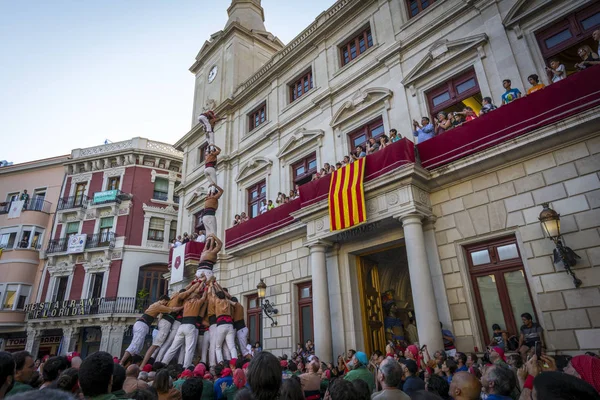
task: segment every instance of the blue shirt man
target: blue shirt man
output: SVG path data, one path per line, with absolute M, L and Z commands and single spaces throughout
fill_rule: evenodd
M 435 134 L 434 126 L 433 125 L 428 117 L 423 117 L 421 121 L 421 125 L 415 120 L 413 120 L 413 134 L 417 139 L 417 144 L 421 143 L 432 138 Z
M 503 87 L 504 87 L 506 91 L 502 96 L 502 105 L 507 104 L 519 98 L 521 98 L 521 93 L 518 89 L 514 88 L 511 88 L 511 82 L 509 79 L 505 79 L 504 81 L 503 79 Z

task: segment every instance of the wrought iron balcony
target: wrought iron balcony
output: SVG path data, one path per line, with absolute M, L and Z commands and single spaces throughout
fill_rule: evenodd
M 63 210 L 79 208 L 87 207 L 87 205 L 90 199 L 86 196 L 69 196 L 71 197 L 60 198 L 57 207 L 58 210 Z
M 98 233 L 87 237 L 85 248 L 88 249 L 104 247 L 114 248 L 115 242 L 115 237 L 114 232 L 106 232 L 102 233 Z
M 49 213 L 51 208 L 52 203 L 44 200 L 44 197 L 38 197 L 36 196 L 23 205 L 22 211 L 35 211 Z M 5 214 L 9 212 L 12 204 L 12 202 L 7 202 L 0 206 L 0 214 Z
M 138 314 L 144 311 L 149 304 L 149 300 L 132 297 L 107 297 L 103 298 L 93 298 L 78 300 L 67 300 L 38 303 L 27 304 L 24 309 L 27 314 L 27 319 L 36 319 L 59 318 L 87 315 L 116 314 Z
M 92 235 L 87 236 L 85 247 L 85 249 L 90 249 L 107 247 L 111 249 L 114 248 L 115 242 L 115 236 L 114 232 L 105 232 L 103 233 L 99 233 Z M 50 240 L 45 254 L 50 254 L 57 253 L 66 252 L 68 247 L 68 238 L 63 238 L 59 239 Z

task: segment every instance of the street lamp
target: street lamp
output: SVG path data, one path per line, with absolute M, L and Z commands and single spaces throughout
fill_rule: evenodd
M 263 279 L 261 279 L 257 286 L 258 297 L 261 303 L 261 308 L 266 316 L 271 320 L 271 326 L 277 326 L 277 321 L 274 320 L 272 316 L 278 314 L 278 309 L 274 308 L 274 304 L 270 303 L 268 299 L 265 299 L 266 293 L 266 289 L 267 287 Z
M 570 248 L 563 245 L 563 239 L 560 233 L 560 215 L 555 211 L 549 208 L 549 203 L 543 203 L 542 205 L 543 209 L 540 214 L 539 217 L 540 222 L 549 239 L 553 241 L 556 247 L 553 251 L 554 259 L 555 264 L 562 260 L 566 271 L 573 279 L 576 288 L 581 287 L 582 281 L 576 277 L 575 272 L 570 268 L 576 265 L 577 261 L 580 257 Z

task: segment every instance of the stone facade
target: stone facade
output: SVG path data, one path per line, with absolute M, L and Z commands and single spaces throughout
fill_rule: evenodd
M 278 306 L 277 326 L 271 328 L 265 318 L 262 334 L 265 350 L 290 354 L 299 338 L 297 283 L 313 281 L 315 339 L 318 333 L 329 335 L 326 352 L 336 356 L 348 348 L 364 348 L 365 339 L 357 273 L 356 256 L 390 246 L 418 243 L 417 248 L 402 248 L 397 255 L 407 259 L 415 308 L 425 306 L 430 318 L 416 324 L 442 324 L 456 334 L 459 351 L 486 348 L 463 246 L 515 234 L 534 306 L 552 351 L 575 353 L 600 348 L 598 340 L 598 228 L 600 145 L 596 109 L 547 126 L 431 171 L 416 165 L 400 169 L 365 184 L 369 226 L 374 228 L 355 237 L 332 234 L 328 229 L 326 200 L 294 212 L 295 223 L 248 242 L 224 249 L 215 268 L 221 282 L 240 298 L 254 294 L 259 279 L 265 278 L 268 298 Z M 277 193 L 292 190 L 292 164 L 314 153 L 318 166 L 339 161 L 351 150 L 350 133 L 376 119 L 381 119 L 386 132 L 395 127 L 401 135 L 413 140 L 409 122 L 429 113 L 427 92 L 469 69 L 474 71 L 482 97 L 489 96 L 498 104 L 503 91 L 502 78 L 512 79 L 512 86 L 527 91 L 527 76 L 535 72 L 546 85 L 545 62 L 534 33 L 593 3 L 585 0 L 552 2 L 519 0 L 478 1 L 439 0 L 414 18 L 409 18 L 406 0 L 340 0 L 320 15 L 300 35 L 266 61 L 261 54 L 243 56 L 247 67 L 254 72 L 241 84 L 238 75 L 219 74 L 209 83 L 206 74 L 212 64 L 224 67 L 210 55 L 225 51 L 232 42 L 254 46 L 256 38 L 248 36 L 242 24 L 230 24 L 203 47 L 192 69 L 197 78 L 192 128 L 174 146 L 184 152 L 182 182 L 176 190 L 182 200 L 177 222 L 183 231 L 193 231 L 208 188 L 200 152 L 206 141 L 203 128 L 196 123 L 197 114 L 208 106 L 227 119 L 215 128 L 216 143 L 222 150 L 218 164 L 218 184 L 225 190 L 217 213 L 219 237 L 223 238 L 235 214 L 248 210 L 248 188 L 264 180 L 267 199 L 275 200 Z M 570 277 L 551 261 L 552 243 L 545 238 L 537 218 L 545 201 L 561 214 L 566 243 L 582 257 L 575 269 L 584 286 L 575 290 Z M 340 46 L 368 25 L 374 45 L 352 62 L 342 66 Z M 310 69 L 314 87 L 296 101 L 290 101 L 289 85 Z M 265 103 L 266 121 L 250 130 L 249 114 Z M 315 279 L 315 271 L 326 280 L 327 286 Z M 438 346 L 440 338 L 431 336 L 431 342 Z M 252 1 L 254 13 L 261 2 Z M 220 92 L 206 97 L 207 90 Z M 426 336 L 432 329 L 419 329 Z
M 431 193 L 434 214 L 439 217 L 436 223 L 436 238 L 455 332 L 464 348 L 470 348 L 478 343 L 477 320 L 471 284 L 465 272 L 467 268 L 461 246 L 507 234 L 516 234 L 531 291 L 536 294 L 534 301 L 546 331 L 551 350 L 584 350 L 600 348 L 600 334 L 598 317 L 600 274 L 599 264 L 600 238 L 598 231 L 600 224 L 600 180 L 597 175 L 600 168 L 600 135 L 589 139 L 566 144 L 552 151 L 539 153 L 447 186 Z M 565 273 L 562 263 L 554 264 L 552 254 L 554 246 L 545 236 L 537 217 L 545 201 L 561 215 L 561 228 L 565 241 L 581 258 L 574 269 L 584 284 L 576 290 L 570 277 Z

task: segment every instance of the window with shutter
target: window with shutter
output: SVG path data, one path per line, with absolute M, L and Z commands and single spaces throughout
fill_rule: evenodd
M 162 241 L 164 238 L 164 228 L 165 224 L 163 219 L 155 217 L 151 217 L 149 225 L 148 236 L 147 238 L 150 240 L 155 240 Z

